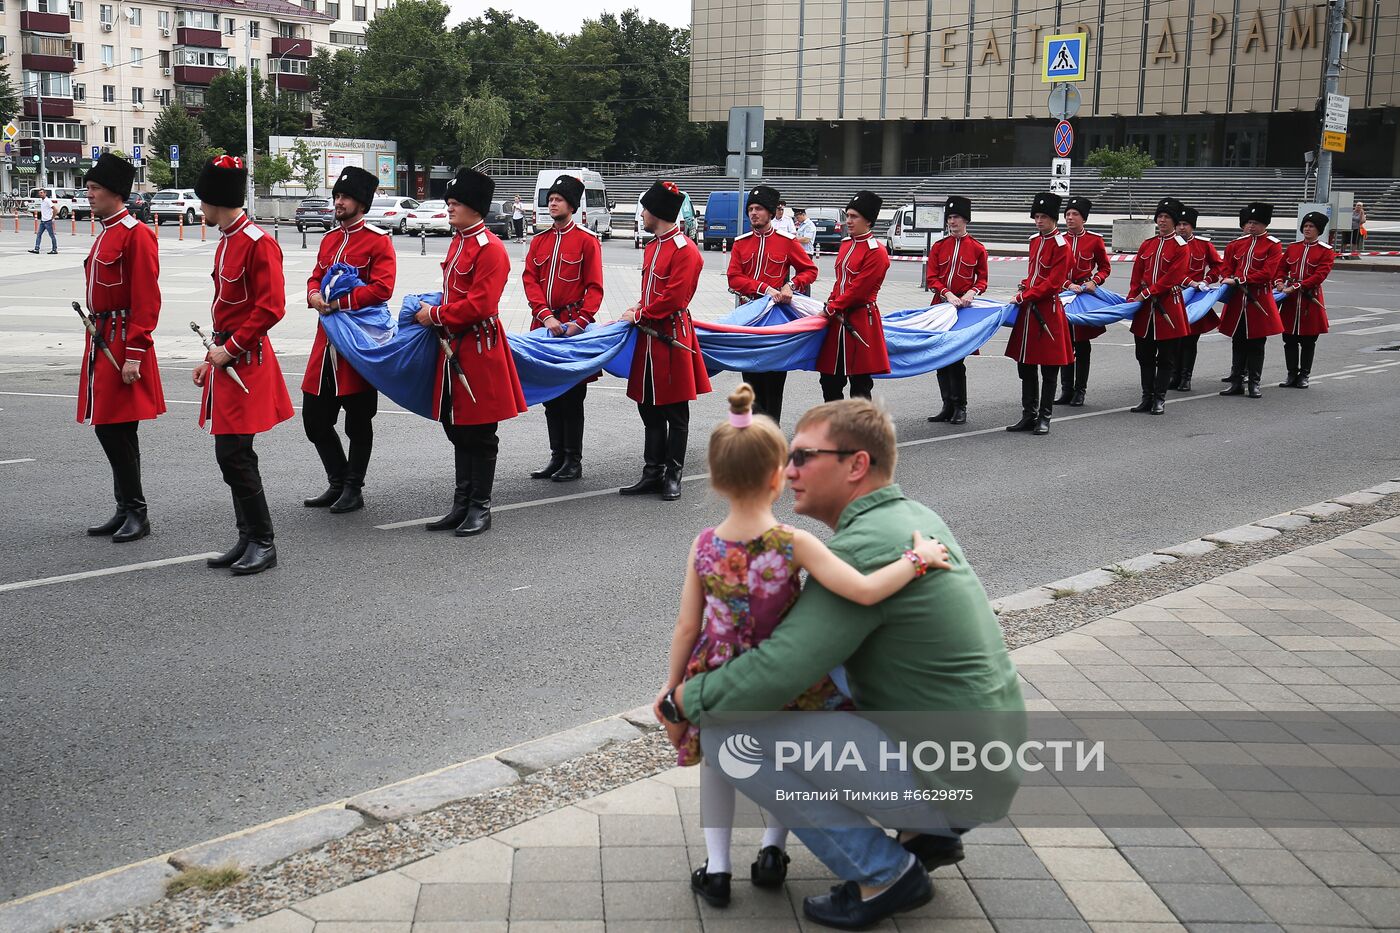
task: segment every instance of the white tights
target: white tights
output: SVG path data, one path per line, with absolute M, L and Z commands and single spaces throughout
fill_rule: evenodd
M 706 869 L 708 873 L 732 873 L 730 853 L 736 802 L 736 791 L 715 768 L 707 756 L 700 765 L 700 806 L 708 860 Z M 764 811 L 766 827 L 760 848 L 771 846 L 785 849 L 788 832 L 771 813 Z

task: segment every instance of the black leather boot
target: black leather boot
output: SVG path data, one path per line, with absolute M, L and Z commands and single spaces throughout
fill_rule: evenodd
M 1188 392 L 1192 391 L 1192 373 L 1185 371 L 1179 378 L 1176 390 L 1182 392 Z
M 254 495 L 244 498 L 242 504 L 248 527 L 248 543 L 242 555 L 229 568 L 234 575 L 255 575 L 276 566 L 277 554 L 273 539 L 273 529 L 264 491 L 260 491 Z
M 1032 430 L 1033 435 L 1041 436 L 1049 433 L 1052 410 L 1051 405 L 1046 405 L 1040 409 L 1034 426 Z
M 1298 379 L 1295 387 L 1302 389 L 1308 388 L 1310 383 L 1310 372 L 1313 364 L 1316 343 L 1315 338 L 1310 342 L 1303 343 L 1301 347 L 1301 354 L 1299 366 Z
M 1165 397 L 1161 395 L 1155 395 L 1151 397 L 1149 412 L 1152 415 L 1163 415 L 1165 412 Z
M 478 535 L 488 530 L 491 526 L 491 514 L 490 510 L 496 464 L 496 457 L 475 456 L 471 458 L 470 474 L 471 484 L 466 515 L 454 532 L 456 536 L 465 537 Z
M 1218 393 L 1222 396 L 1236 396 L 1245 395 L 1245 390 L 1243 384 L 1243 379 L 1238 377 L 1227 381 L 1231 382 L 1228 388 Z
M 1074 391 L 1068 404 L 1072 407 L 1083 407 L 1085 401 L 1090 370 L 1090 358 L 1087 354 L 1076 358 L 1074 369 Z
M 638 481 L 630 486 L 621 488 L 618 492 L 624 496 L 633 496 L 661 492 L 663 488 L 662 480 L 664 469 L 663 463 L 666 455 L 666 436 L 663 428 L 648 425 L 645 432 L 644 447 L 644 468 Z
M 661 494 L 660 498 L 664 501 L 674 501 L 681 497 L 681 483 L 688 442 L 688 430 L 672 423 L 666 441 L 666 457 Z
M 950 383 L 954 396 L 954 405 L 952 415 L 949 420 L 949 424 L 960 425 L 967 423 L 967 376 L 965 367 L 950 375 Z
M 472 491 L 472 476 L 470 468 L 471 459 L 462 448 L 454 445 L 454 460 L 455 482 L 453 502 L 452 508 L 443 516 L 425 526 L 428 531 L 454 530 L 465 520 Z
M 1038 385 L 1036 375 L 1021 378 L 1022 390 L 1022 415 L 1019 421 L 1005 428 L 1009 432 L 1024 432 L 1032 430 L 1035 426 L 1038 418 L 1039 400 Z
M 1074 395 L 1074 387 L 1078 362 L 1075 362 L 1060 368 L 1060 393 L 1054 400 L 1053 405 L 1068 405 L 1072 403 Z
M 347 464 L 344 474 L 344 483 L 342 493 L 330 507 L 330 512 L 340 514 L 358 510 L 364 507 L 362 491 L 372 451 L 372 443 L 369 439 L 351 440 Z
M 1252 372 L 1248 376 L 1245 393 L 1249 398 L 1254 399 L 1262 398 L 1262 392 L 1260 388 L 1259 375 Z
M 126 511 L 123 497 L 116 470 L 113 466 L 113 480 L 114 496 L 116 507 L 114 515 L 106 521 L 100 524 L 88 527 L 85 532 L 89 536 L 106 536 L 111 535 L 121 528 L 125 520 Z
M 570 419 L 566 424 L 564 429 L 565 451 L 565 462 L 553 476 L 552 480 L 559 483 L 576 481 L 582 478 L 581 459 L 584 425 L 583 416 L 579 414 Z
M 950 373 L 943 369 L 938 369 L 936 375 L 942 401 L 942 406 L 938 414 L 927 418 L 928 422 L 936 423 L 947 422 L 951 420 L 954 409 L 953 397 L 955 393 L 951 385 L 952 377 Z
M 1151 396 L 1151 405 L 1148 412 L 1152 415 L 1164 415 L 1166 395 L 1174 371 L 1172 362 L 1159 362 L 1154 374 Z M 1177 347 L 1173 347 L 1168 354 L 1174 360 Z
M 213 568 L 226 568 L 231 566 L 242 556 L 248 545 L 249 539 L 249 528 L 243 506 L 239 499 L 235 496 L 233 500 L 238 536 L 235 544 L 228 550 L 217 556 L 206 559 L 206 566 Z
M 1057 373 L 1053 368 L 1041 367 L 1042 379 L 1039 396 L 1039 404 L 1036 422 L 1032 430 L 1033 434 L 1039 436 L 1048 434 L 1050 429 L 1050 422 L 1053 411 L 1054 397 Z
M 1139 368 L 1141 396 L 1139 404 L 1128 410 L 1134 413 L 1146 413 L 1150 411 L 1152 404 L 1155 370 L 1152 363 L 1144 363 L 1139 360 Z
M 554 412 L 546 409 L 547 430 L 551 453 L 550 459 L 545 466 L 530 473 L 530 477 L 536 479 L 550 479 L 564 466 L 566 458 L 565 451 L 566 444 L 564 436 L 566 428 L 562 418 Z
M 303 499 L 304 507 L 315 508 L 329 507 L 338 501 L 344 487 L 345 476 L 348 471 L 347 460 L 338 436 L 334 432 L 333 427 L 326 427 L 326 434 L 317 434 L 314 444 L 327 476 L 328 486 L 321 494 Z
M 132 453 L 120 466 L 120 484 L 123 491 L 123 499 L 125 510 L 125 517 L 122 525 L 112 536 L 113 543 L 125 543 L 141 539 L 151 533 L 147 513 L 147 505 L 142 488 L 139 455 Z
M 1288 374 L 1286 379 L 1278 385 L 1282 388 L 1292 388 L 1297 386 L 1299 368 L 1299 348 L 1298 344 L 1285 340 L 1283 345 L 1286 367 Z

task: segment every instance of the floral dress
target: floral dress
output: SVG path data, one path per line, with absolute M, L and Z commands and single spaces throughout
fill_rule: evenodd
M 752 540 L 736 542 L 718 537 L 713 529 L 706 529 L 697 541 L 695 563 L 704 598 L 703 626 L 685 670 L 685 680 L 702 671 L 713 670 L 768 638 L 799 596 L 801 586 L 800 573 L 794 565 L 793 544 L 794 528 L 779 524 Z M 849 702 L 826 676 L 796 699 L 786 709 L 810 711 L 849 708 Z M 696 765 L 702 760 L 699 729 L 689 725 L 678 751 L 679 765 Z

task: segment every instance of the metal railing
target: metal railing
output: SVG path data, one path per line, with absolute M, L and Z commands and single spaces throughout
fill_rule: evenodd
M 488 175 L 523 176 L 533 175 L 541 171 L 556 169 L 582 168 L 596 171 L 604 175 L 637 175 L 660 174 L 683 175 L 708 174 L 723 174 L 723 166 L 684 164 L 633 162 L 617 162 L 581 160 L 519 159 L 490 158 L 477 163 L 473 168 Z

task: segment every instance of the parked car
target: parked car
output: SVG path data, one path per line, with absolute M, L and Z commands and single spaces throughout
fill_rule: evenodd
M 448 235 L 452 233 L 452 229 L 448 222 L 446 204 L 444 200 L 430 200 L 421 202 L 408 214 L 407 229 L 409 233 L 438 234 Z
M 144 223 L 154 222 L 151 207 L 151 195 L 143 192 L 132 192 L 126 200 L 126 210 L 137 220 Z
M 329 231 L 335 224 L 334 207 L 332 199 L 321 197 L 305 198 L 300 201 L 294 213 L 294 221 L 298 231 L 302 232 L 308 227 L 314 226 Z
M 513 200 L 508 202 L 502 198 L 491 202 L 484 221 L 489 231 L 495 234 L 504 241 L 509 241 L 513 235 L 513 225 L 512 221 L 513 209 Z
M 844 213 L 836 208 L 818 208 L 808 208 L 808 218 L 816 228 L 816 244 L 822 253 L 833 253 L 839 248 L 839 244 L 847 235 Z
M 906 253 L 922 254 L 928 251 L 932 244 L 943 237 L 942 228 L 932 232 L 931 238 L 928 231 L 914 229 L 914 219 L 915 209 L 913 204 L 905 204 L 894 214 L 886 234 L 885 244 L 891 255 Z M 941 206 L 937 213 L 942 214 Z
M 705 218 L 704 249 L 720 249 L 726 241 L 731 243 L 735 238 L 751 229 L 745 211 L 741 223 L 739 218 L 743 195 L 741 191 L 712 191 L 707 200 L 704 214 Z
M 700 223 L 688 193 L 683 193 L 683 201 L 681 211 L 676 220 L 683 228 L 688 237 L 700 244 Z M 644 229 L 642 221 L 642 209 L 639 203 L 635 216 L 634 237 L 634 248 L 641 250 L 654 236 Z
M 188 227 L 203 219 L 200 199 L 191 187 L 184 189 L 165 189 L 155 192 L 151 201 L 151 209 L 157 226 L 168 222 L 182 222 Z
M 408 214 L 418 207 L 418 202 L 412 198 L 400 196 L 382 196 L 374 198 L 370 209 L 365 216 L 365 221 L 388 231 L 392 234 L 404 234 L 408 230 Z
M 547 228 L 552 222 L 548 212 L 548 190 L 560 175 L 571 175 L 583 182 L 585 189 L 583 199 L 575 216 L 576 222 L 598 234 L 602 240 L 611 239 L 611 212 L 614 206 L 608 198 L 605 182 L 597 171 L 581 169 L 545 170 L 538 172 L 532 223 L 534 232 L 538 232 Z
M 85 191 L 72 188 L 53 188 L 48 190 L 50 198 L 54 201 L 54 213 L 55 219 L 67 220 L 71 217 L 78 220 L 87 219 L 91 214 L 90 203 Z M 31 211 L 36 210 L 38 205 L 37 188 L 30 190 L 27 207 Z

